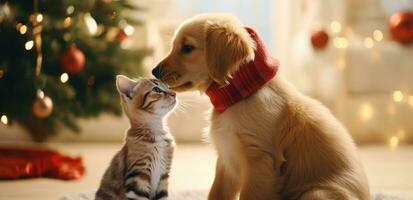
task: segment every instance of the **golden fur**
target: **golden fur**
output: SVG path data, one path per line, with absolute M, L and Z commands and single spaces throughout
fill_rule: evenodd
M 211 115 L 210 137 L 217 150 L 218 156 L 215 179 L 209 194 L 210 200 L 231 200 L 237 198 L 238 193 L 241 200 L 259 200 L 296 199 L 305 200 L 328 199 L 343 200 L 354 199 L 365 200 L 370 199 L 368 184 L 356 151 L 356 147 L 347 131 L 322 104 L 301 94 L 278 75 L 274 79 L 254 94 L 232 106 L 222 113 L 213 111 Z M 204 92 L 212 81 L 224 84 L 241 63 L 253 58 L 254 43 L 239 21 L 226 14 L 202 14 L 194 17 L 184 22 L 176 31 L 171 52 L 157 67 L 162 72 L 159 78 L 163 79 L 173 88 L 178 91 L 198 90 Z M 194 50 L 186 53 L 181 49 L 183 45 L 192 45 Z

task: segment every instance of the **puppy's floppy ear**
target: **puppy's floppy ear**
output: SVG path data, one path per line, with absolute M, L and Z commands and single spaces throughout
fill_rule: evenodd
M 210 77 L 216 82 L 222 85 L 227 84 L 232 72 L 236 71 L 239 65 L 253 58 L 254 57 L 255 43 L 251 38 L 248 33 L 237 20 L 236 20 L 229 17 L 223 20 L 210 21 L 206 23 L 205 30 L 205 37 L 206 60 Z

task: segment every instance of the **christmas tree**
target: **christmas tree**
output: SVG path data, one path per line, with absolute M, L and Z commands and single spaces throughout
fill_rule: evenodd
M 149 53 L 149 49 L 131 49 L 123 44 L 128 37 L 133 34 L 134 28 L 142 23 L 137 12 L 143 12 L 142 9 L 124 0 L 34 0 L 33 2 L 25 0 L 15 0 L 11 1 L 0 1 L 0 111 L 1 121 L 5 124 L 17 123 L 28 130 L 34 140 L 41 141 L 58 132 L 59 127 L 65 126 L 79 133 L 79 127 L 76 122 L 79 117 L 96 117 L 105 112 L 120 115 L 121 111 L 119 102 L 119 98 L 116 94 L 114 81 L 116 74 L 129 74 L 136 77 L 140 72 L 139 65 L 144 57 Z

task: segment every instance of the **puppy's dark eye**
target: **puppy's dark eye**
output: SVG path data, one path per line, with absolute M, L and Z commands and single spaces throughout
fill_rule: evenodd
M 157 93 L 161 93 L 163 91 L 158 87 L 154 87 L 152 90 L 152 91 Z
M 184 44 L 183 46 L 182 44 L 181 51 L 182 53 L 187 54 L 191 53 L 194 48 L 192 45 L 190 45 Z

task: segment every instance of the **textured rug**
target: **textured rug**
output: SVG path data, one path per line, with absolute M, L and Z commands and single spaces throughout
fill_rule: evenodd
M 379 193 L 374 193 L 376 194 L 372 194 L 372 200 L 402 200 L 402 199 L 396 196 L 392 195 L 385 194 Z
M 170 195 L 168 199 L 171 200 L 206 200 L 207 198 L 207 191 L 171 191 Z M 78 194 L 71 194 L 65 195 L 59 199 L 62 200 L 93 200 L 94 198 L 94 191 L 91 192 Z M 385 194 L 379 193 L 375 193 L 377 194 L 372 194 L 372 200 L 402 200 L 402 199 L 392 195 Z
M 207 191 L 171 191 L 168 199 L 171 200 L 206 200 L 207 198 Z M 61 197 L 60 200 L 93 200 L 95 191 L 83 193 L 75 194 L 67 194 Z

